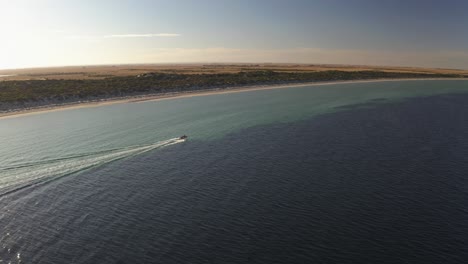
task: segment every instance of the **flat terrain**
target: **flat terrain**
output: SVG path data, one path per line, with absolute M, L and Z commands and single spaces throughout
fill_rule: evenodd
M 254 89 L 259 86 L 281 86 L 294 84 L 334 82 L 341 81 L 355 81 L 413 79 L 439 79 L 468 78 L 468 70 L 381 67 L 325 65 L 279 64 L 176 64 L 172 65 L 135 65 L 91 66 L 48 68 L 5 70 L 0 71 L 0 115 L 11 115 L 16 113 L 77 105 L 106 103 L 117 100 L 136 100 L 173 97 L 201 92 L 214 92 L 228 91 L 234 89 Z
M 254 71 L 265 71 L 269 70 L 277 72 L 290 73 L 298 72 L 305 73 L 310 72 L 333 71 L 375 71 L 405 73 L 444 74 L 449 74 L 468 75 L 468 70 L 452 69 L 439 69 L 408 67 L 393 67 L 338 65 L 291 64 L 267 64 L 150 64 L 128 65 L 79 66 L 40 68 L 19 69 L 9 70 L 0 70 L 0 80 L 71 80 L 101 79 L 113 77 L 135 76 L 148 73 L 185 74 L 213 74 L 234 73 Z

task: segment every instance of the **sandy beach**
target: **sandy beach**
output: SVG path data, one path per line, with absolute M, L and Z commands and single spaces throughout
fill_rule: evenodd
M 191 97 L 233 93 L 264 90 L 279 89 L 298 87 L 313 86 L 358 83 L 402 81 L 417 81 L 440 80 L 468 80 L 463 78 L 421 78 L 419 79 L 385 79 L 363 80 L 342 81 L 322 82 L 315 82 L 273 85 L 261 85 L 225 88 L 205 89 L 207 90 L 157 94 L 151 94 L 139 96 L 135 96 L 120 98 L 112 98 L 99 101 L 93 101 L 70 103 L 66 104 L 52 105 L 45 106 L 0 113 L 0 119 L 12 118 L 43 113 L 68 110 L 74 109 L 95 107 L 99 107 L 108 105 L 128 103 L 139 103 L 143 102 L 164 100 Z

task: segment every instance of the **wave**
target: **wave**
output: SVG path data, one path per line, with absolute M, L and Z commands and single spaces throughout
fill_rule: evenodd
M 156 149 L 179 143 L 186 141 L 178 138 L 173 138 L 168 140 L 158 142 L 146 145 L 140 145 L 122 148 L 118 148 L 80 154 L 53 159 L 49 159 L 32 162 L 17 164 L 6 167 L 0 167 L 0 197 L 26 188 L 44 184 L 75 173 L 92 168 L 104 165 L 114 161 L 144 153 Z

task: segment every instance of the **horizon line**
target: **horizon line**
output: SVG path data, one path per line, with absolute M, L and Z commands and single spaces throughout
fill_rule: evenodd
M 309 63 L 299 62 L 295 63 L 291 62 L 224 62 L 202 61 L 197 62 L 160 62 L 138 63 L 110 63 L 82 64 L 59 65 L 45 66 L 36 66 L 12 68 L 0 68 L 0 71 L 5 71 L 3 72 L 18 70 L 36 69 L 59 68 L 86 67 L 120 66 L 145 65 L 195 65 L 200 64 L 223 65 L 229 64 L 236 65 L 240 65 L 244 64 L 248 65 L 261 64 L 292 65 L 301 65 L 324 66 L 334 66 L 357 67 L 367 67 L 390 68 L 401 68 L 424 69 L 451 70 L 460 71 L 467 71 L 468 69 L 456 68 L 434 67 L 411 66 L 407 65 L 400 65 L 396 66 L 392 65 L 363 64 L 356 64 L 334 63 Z

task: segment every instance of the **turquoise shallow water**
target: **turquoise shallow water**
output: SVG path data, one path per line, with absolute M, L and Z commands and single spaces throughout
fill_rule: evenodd
M 187 133 L 191 140 L 208 140 L 218 139 L 229 133 L 253 126 L 302 120 L 316 115 L 338 111 L 347 106 L 368 103 L 380 103 L 414 97 L 448 93 L 463 93 L 468 91 L 468 81 L 450 80 L 447 81 L 400 81 L 321 85 L 282 89 L 265 90 L 185 98 L 147 102 L 120 104 L 99 107 L 67 110 L 0 120 L 0 168 L 22 167 L 27 164 L 40 166 L 28 166 L 20 170 L 0 170 L 0 189 L 14 189 L 40 180 L 71 173 L 96 165 L 103 164 L 113 160 L 115 155 L 121 158 L 138 153 L 139 146 L 159 147 L 160 143 Z M 44 163 L 64 158 L 73 157 L 66 162 L 56 163 L 51 171 Z M 78 156 L 84 156 L 98 159 L 87 163 Z M 99 153 L 103 151 L 107 154 L 100 160 Z M 136 151 L 126 151 L 128 147 Z
M 191 139 L 200 140 L 208 140 L 221 137 L 227 133 L 248 127 L 279 122 L 292 122 L 328 112 L 338 111 L 342 107 L 373 101 L 375 103 L 412 97 L 449 93 L 468 92 L 468 81 L 393 81 L 389 82 L 342 84 L 255 91 L 138 103 L 120 104 L 101 107 L 68 110 L 0 120 L 0 166 L 7 166 L 18 163 L 35 161 L 117 148 L 121 148 L 154 143 L 176 137 L 182 134 L 189 134 Z
M 4 250 L 0 250 L 0 260 L 19 260 L 17 253 L 30 262 L 62 261 L 72 254 L 79 263 L 87 263 L 78 254 L 98 262 L 104 249 L 112 251 L 127 245 L 136 256 L 139 247 L 151 252 L 143 243 L 151 246 L 156 251 L 176 251 L 176 245 L 183 242 L 186 236 L 204 243 L 203 232 L 212 236 L 227 232 L 222 225 L 213 227 L 209 224 L 221 211 L 227 223 L 243 214 L 226 208 L 250 212 L 253 218 L 245 219 L 250 228 L 258 221 L 268 222 L 268 208 L 262 207 L 271 203 L 257 191 L 269 193 L 280 211 L 291 206 L 300 210 L 302 196 L 308 197 L 305 187 L 332 186 L 333 181 L 314 185 L 298 175 L 308 175 L 310 168 L 300 160 L 320 153 L 313 153 L 315 148 L 326 154 L 320 166 L 337 157 L 334 152 L 344 148 L 352 155 L 362 154 L 360 149 L 338 135 L 325 130 L 316 135 L 317 140 L 302 149 L 300 143 L 293 141 L 295 148 L 288 150 L 288 134 L 314 133 L 322 128 L 312 118 L 330 114 L 346 113 L 351 110 L 362 109 L 359 120 L 366 120 L 363 115 L 380 106 L 403 103 L 412 98 L 431 98 L 438 95 L 451 94 L 463 95 L 468 92 L 468 81 L 401 81 L 325 85 L 256 91 L 124 104 L 60 111 L 0 120 L 0 205 L 2 209 L 0 221 L 5 227 L 0 242 Z M 350 129 L 375 131 L 387 137 L 385 126 L 352 126 L 352 116 L 338 120 L 343 123 L 351 122 L 343 128 L 336 124 L 330 128 Z M 329 166 L 337 168 L 338 172 L 323 171 L 333 176 L 346 175 L 347 168 L 341 159 Z M 399 111 L 396 106 L 382 112 L 382 119 L 397 125 L 412 123 L 395 123 L 395 117 L 390 114 Z M 348 192 L 341 189 L 326 192 L 315 189 L 323 200 Z M 137 228 L 139 236 L 145 237 L 145 233 L 162 237 L 131 241 L 131 232 Z M 103 246 L 115 234 L 121 233 L 116 248 Z M 464 100 L 441 105 L 433 104 L 443 110 L 450 106 L 463 105 Z M 201 223 L 200 229 L 179 224 L 186 221 Z M 74 247 L 84 247 L 85 240 L 91 246 L 85 251 L 74 251 Z M 186 133 L 190 139 L 185 143 L 175 138 Z M 258 208 L 265 211 L 257 218 L 251 209 Z M 189 244 L 185 244 L 187 252 L 197 252 Z M 186 260 L 179 252 L 174 262 Z M 289 189 L 295 198 L 288 204 Z M 423 104 L 425 112 L 431 110 L 430 104 Z M 273 220 L 271 228 L 282 230 Z M 284 197 L 277 197 L 269 190 L 275 190 Z M 78 236 L 79 230 L 85 230 L 86 237 Z M 394 142 L 396 146 L 404 141 L 404 137 Z M 176 163 L 179 156 L 188 162 Z M 403 147 L 391 155 L 401 155 Z M 270 181 L 264 179 L 270 175 L 277 175 Z M 287 217 L 292 229 L 296 223 Z M 55 251 L 61 252 L 57 256 L 47 255 Z M 289 183 L 282 175 L 295 180 Z M 268 142 L 265 138 L 275 138 L 275 142 Z M 271 159 L 264 155 L 280 155 Z M 145 210 L 159 215 L 144 214 Z M 273 237 L 281 234 L 266 232 Z M 361 159 L 368 160 L 373 157 L 368 155 Z M 218 208 L 211 208 L 209 204 L 217 204 Z M 293 126 L 302 122 L 310 125 Z M 367 188 L 363 182 L 358 188 Z M 239 230 L 248 239 L 253 238 Z M 161 231 L 162 226 L 171 232 Z M 231 170 L 223 170 L 223 164 Z M 137 226 L 146 227 L 140 231 Z M 390 126 L 397 135 L 396 128 Z M 417 124 L 418 118 L 412 120 Z

